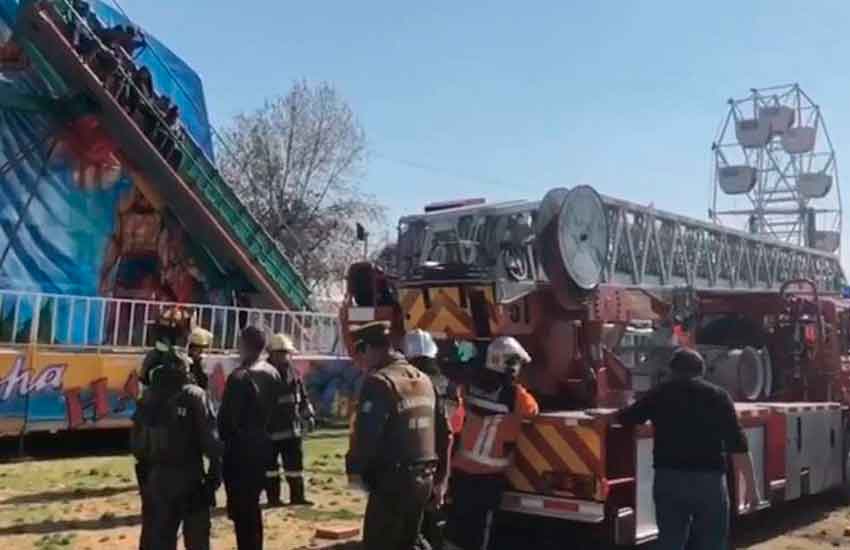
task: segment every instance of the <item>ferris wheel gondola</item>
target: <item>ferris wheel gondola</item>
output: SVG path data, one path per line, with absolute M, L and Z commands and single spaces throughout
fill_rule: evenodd
M 840 250 L 842 209 L 835 152 L 820 109 L 796 83 L 772 88 L 752 89 L 746 98 L 728 100 L 729 108 L 712 147 L 714 159 L 713 194 L 710 215 L 715 221 L 787 243 L 836 253 Z

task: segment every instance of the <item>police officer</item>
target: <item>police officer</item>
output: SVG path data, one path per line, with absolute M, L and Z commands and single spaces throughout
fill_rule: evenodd
M 208 376 L 204 369 L 204 354 L 208 351 L 212 344 L 213 336 L 211 332 L 200 327 L 194 327 L 189 338 L 188 354 L 191 361 L 191 365 L 190 370 L 196 384 L 206 391 L 208 388 Z
M 237 545 L 240 550 L 263 550 L 263 529 L 259 498 L 264 485 L 266 464 L 272 452 L 272 444 L 269 434 L 269 420 L 282 390 L 281 379 L 276 369 L 261 358 L 266 345 L 264 333 L 255 327 L 247 327 L 242 331 L 239 342 L 240 365 L 228 376 L 219 414 L 219 429 L 225 445 L 224 462 L 224 481 L 227 494 L 227 515 L 234 523 Z
M 306 392 L 301 376 L 292 364 L 289 357 L 298 351 L 289 337 L 284 334 L 275 334 L 270 338 L 268 346 L 269 361 L 277 370 L 281 377 L 283 385 L 282 391 L 277 400 L 277 406 L 271 420 L 271 435 L 273 451 L 266 473 L 266 493 L 269 506 L 274 507 L 282 506 L 278 456 L 282 459 L 290 496 L 290 504 L 310 506 L 314 504 L 305 498 L 305 486 L 303 474 L 303 457 L 302 436 L 305 431 L 310 431 L 315 428 L 315 414 Z
M 416 544 L 425 507 L 431 496 L 438 457 L 435 444 L 436 396 L 430 379 L 391 349 L 388 323 L 368 323 L 352 333 L 356 350 L 369 370 L 363 381 L 349 451 L 346 459 L 347 473 L 352 484 L 361 484 L 370 494 L 365 516 L 363 542 L 366 550 L 410 550 Z
M 138 373 L 140 381 L 144 387 L 142 400 L 147 392 L 151 385 L 151 373 L 162 367 L 168 367 L 177 364 L 185 367 L 188 362 L 188 357 L 185 352 L 186 339 L 191 327 L 191 318 L 187 311 L 176 307 L 170 307 L 160 312 L 157 318 L 152 322 L 150 331 L 154 341 L 154 346 L 145 356 Z M 145 485 L 148 478 L 151 466 L 147 463 L 144 453 L 136 452 L 136 458 L 135 469 L 142 502 L 142 525 L 140 541 L 140 550 L 145 550 L 151 547 L 152 525 L 153 516 L 150 512 L 150 504 L 146 496 Z
M 504 475 L 512 463 L 512 455 L 523 419 L 538 415 L 539 409 L 536 400 L 517 380 L 521 367 L 531 361 L 530 356 L 517 340 L 511 337 L 498 337 L 488 345 L 484 367 L 479 371 L 477 377 L 467 385 L 464 400 L 465 418 L 457 451 L 453 454 L 452 475 L 452 504 L 447 528 L 450 547 L 459 547 L 465 550 L 486 550 L 490 548 L 493 518 L 500 504 L 505 482 Z
M 215 421 L 204 391 L 198 385 L 191 384 L 185 357 L 159 349 L 147 364 L 146 377 L 147 389 L 137 405 L 133 420 L 132 445 L 135 456 L 147 466 L 142 490 L 143 506 L 143 529 L 140 545 L 144 550 L 175 549 L 178 530 L 182 522 L 186 550 L 205 550 L 210 548 L 210 504 L 221 481 L 221 464 L 222 446 L 216 432 Z M 185 338 L 187 325 L 180 311 L 170 311 L 159 321 L 158 328 L 161 337 L 170 331 L 174 337 L 172 342 Z M 209 469 L 204 473 L 203 456 L 209 460 Z
M 443 547 L 442 536 L 445 523 L 443 505 L 448 485 L 448 476 L 450 469 L 450 452 L 452 441 L 452 433 L 449 425 L 450 403 L 457 403 L 458 388 L 441 371 L 437 362 L 438 347 L 431 335 L 423 330 L 416 329 L 406 334 L 403 341 L 403 350 L 409 362 L 431 379 L 437 396 L 436 407 L 438 415 L 435 427 L 436 447 L 440 460 L 437 468 L 432 496 L 425 510 L 419 546 L 423 548 L 429 547 L 433 550 L 438 550 Z M 427 544 L 422 545 L 422 538 Z

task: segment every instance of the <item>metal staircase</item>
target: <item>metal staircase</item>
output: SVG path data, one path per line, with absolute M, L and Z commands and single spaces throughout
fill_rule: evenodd
M 255 219 L 201 148 L 187 131 L 168 124 L 150 98 L 139 90 L 118 55 L 101 42 L 86 22 L 67 0 L 28 1 L 19 12 L 15 38 L 54 83 L 58 75 L 70 91 L 86 93 L 95 103 L 99 121 L 119 146 L 125 159 L 144 176 L 135 182 L 153 204 L 171 210 L 180 221 L 216 259 L 225 259 L 243 271 L 271 306 L 299 310 L 311 308 L 310 292 L 305 282 L 276 242 Z M 116 57 L 118 77 L 124 79 L 124 84 L 133 87 L 157 118 L 158 137 L 172 140 L 181 157 L 179 164 L 173 167 L 75 50 L 61 28 L 74 25 L 105 51 Z

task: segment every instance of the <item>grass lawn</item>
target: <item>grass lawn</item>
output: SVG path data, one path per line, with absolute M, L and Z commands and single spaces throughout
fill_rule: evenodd
M 0 464 L 0 539 L 3 544 L 2 550 L 75 548 L 104 550 L 137 547 L 140 527 L 140 503 L 136 489 L 132 458 L 128 456 L 58 459 Z M 347 432 L 340 430 L 318 431 L 307 440 L 305 451 L 308 480 L 308 497 L 318 504 L 313 508 L 285 508 L 265 511 L 266 540 L 275 548 L 292 549 L 308 544 L 314 532 L 314 524 L 323 522 L 358 523 L 365 506 L 365 496 L 347 489 L 344 473 L 344 454 L 347 447 Z M 214 548 L 235 548 L 231 522 L 224 515 L 225 496 L 222 488 L 218 496 L 219 507 L 214 511 L 212 536 Z

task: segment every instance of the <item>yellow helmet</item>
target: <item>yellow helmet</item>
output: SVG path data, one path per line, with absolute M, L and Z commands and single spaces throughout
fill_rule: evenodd
M 271 336 L 267 348 L 269 352 L 280 351 L 284 351 L 292 353 L 297 353 L 297 349 L 289 336 L 281 333 L 278 333 Z
M 191 314 L 185 309 L 178 307 L 168 307 L 159 314 L 156 320 L 152 323 L 154 327 L 171 331 L 175 335 L 184 337 L 190 332 L 193 322 Z
M 203 348 L 207 348 L 211 347 L 213 339 L 213 334 L 209 331 L 200 327 L 196 327 L 191 332 L 189 340 L 189 345 Z

